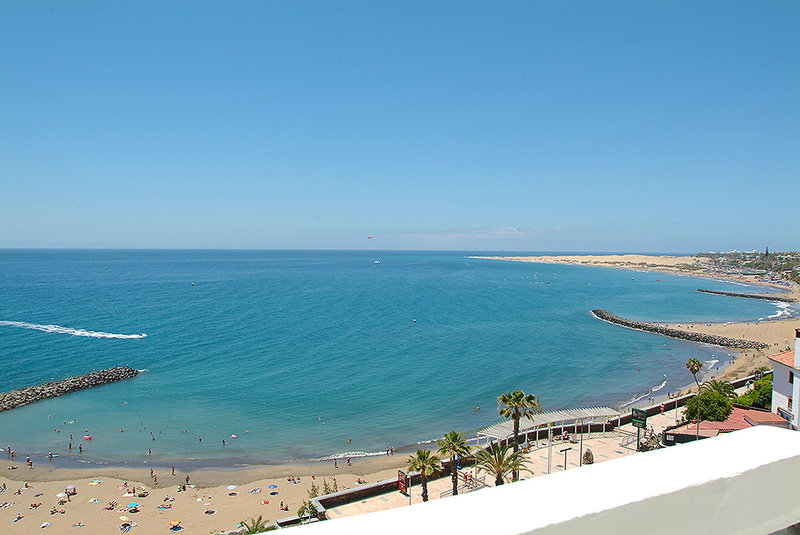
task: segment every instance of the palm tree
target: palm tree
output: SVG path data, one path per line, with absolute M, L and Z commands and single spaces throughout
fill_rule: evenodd
M 498 486 L 504 484 L 504 479 L 507 474 L 516 472 L 517 473 L 522 469 L 530 473 L 532 473 L 527 467 L 527 462 L 522 454 L 518 451 L 513 451 L 509 452 L 509 444 L 491 443 L 485 450 L 479 451 L 476 457 L 476 466 L 488 473 L 495 475 L 495 485 Z
M 697 379 L 697 374 L 702 370 L 703 364 L 699 360 L 695 358 L 691 358 L 686 362 L 686 367 L 692 374 L 696 383 L 699 389 L 699 383 Z
M 452 431 L 444 435 L 443 439 L 438 441 L 439 453 L 450 458 L 450 464 L 453 493 L 454 496 L 458 494 L 458 475 L 456 461 L 457 457 L 464 457 L 469 455 L 471 451 L 462 434 L 455 431 Z
M 731 383 L 727 381 L 710 380 L 705 382 L 700 386 L 700 390 L 703 391 L 716 392 L 727 398 L 732 399 L 736 397 L 735 389 Z
M 697 419 L 696 440 L 699 440 L 700 422 L 700 410 L 699 383 L 697 379 L 697 374 L 702 370 L 703 364 L 699 360 L 695 358 L 691 358 L 686 362 L 686 367 L 692 374 L 696 383 L 698 387 L 698 393 L 696 397 L 697 401 Z
M 522 416 L 532 419 L 534 415 L 542 411 L 542 406 L 537 395 L 527 394 L 518 389 L 513 392 L 507 392 L 498 397 L 498 406 L 500 415 L 505 418 L 512 418 L 514 423 L 513 432 L 514 436 L 513 443 L 513 450 L 516 454 L 519 449 L 518 439 L 519 429 L 519 423 Z M 519 472 L 515 470 L 512 475 L 512 481 L 517 481 L 519 476 Z
M 431 475 L 435 472 L 441 470 L 441 466 L 440 459 L 436 456 L 432 454 L 430 450 L 418 449 L 415 455 L 411 455 L 407 460 L 409 470 L 419 472 L 422 480 L 422 498 L 423 502 L 428 501 L 427 482 L 427 477 Z
M 256 519 L 250 519 L 250 524 L 246 521 L 241 522 L 243 529 L 237 532 L 243 534 L 253 534 L 262 533 L 267 531 L 271 531 L 271 529 L 268 529 L 268 521 L 262 519 L 262 514 Z

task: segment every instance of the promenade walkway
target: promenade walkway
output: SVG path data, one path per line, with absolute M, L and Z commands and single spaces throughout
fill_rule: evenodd
M 604 434 L 600 432 L 584 435 L 583 447 L 592 451 L 595 463 L 630 455 L 635 453 L 635 442 L 623 448 L 620 444 L 624 435 L 624 428 L 622 433 L 610 431 Z M 330 519 L 356 515 L 409 505 L 409 498 L 394 490 L 389 493 L 333 508 L 326 509 Z M 580 443 L 574 443 L 567 441 L 553 441 L 551 472 L 577 468 L 579 464 Z M 529 462 L 529 467 L 533 473 L 521 473 L 521 480 L 546 475 L 548 467 L 548 450 L 546 441 L 539 441 L 536 448 L 530 450 L 526 456 Z M 428 482 L 429 500 L 438 500 L 443 492 L 448 491 L 453 487 L 449 476 Z M 485 478 L 486 486 L 494 486 L 494 477 L 472 467 L 465 469 L 476 479 Z M 411 490 L 411 503 L 421 503 L 421 485 L 415 485 Z M 560 451 L 566 448 L 571 448 L 566 454 L 566 469 L 564 465 L 565 454 Z
M 595 463 L 623 457 L 637 453 L 635 439 L 637 430 L 629 423 L 616 430 L 605 433 L 597 432 L 584 436 L 583 447 L 592 451 Z M 388 493 L 326 510 L 331 519 L 400 507 L 409 506 L 409 498 L 398 491 Z M 578 468 L 580 457 L 580 442 L 554 441 L 552 449 L 551 473 Z M 547 475 L 548 469 L 548 449 L 546 440 L 541 440 L 526 454 L 532 474 L 523 472 L 520 479 L 525 479 Z M 676 421 L 676 409 L 666 400 L 664 413 L 648 417 L 647 423 L 657 434 L 680 420 L 684 407 L 678 408 Z M 438 500 L 443 492 L 448 491 L 453 487 L 449 476 L 428 482 L 429 500 Z M 465 470 L 477 479 L 484 478 L 487 486 L 494 486 L 494 477 L 471 467 Z M 421 485 L 415 485 L 411 490 L 411 503 L 421 503 Z M 565 454 L 561 451 L 567 448 L 573 448 L 566 452 L 566 468 L 564 464 Z

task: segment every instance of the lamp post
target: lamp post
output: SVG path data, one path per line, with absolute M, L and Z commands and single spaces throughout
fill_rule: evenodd
M 568 448 L 561 449 L 560 452 L 564 453 L 565 457 L 564 466 L 564 470 L 568 469 L 567 468 L 567 455 L 568 451 L 572 450 L 572 447 L 566 447 Z
M 696 437 L 696 441 L 699 441 L 699 435 L 701 418 L 700 411 L 700 394 L 698 389 L 697 400 L 697 422 Z
M 679 395 L 677 392 L 675 395 L 675 422 L 676 426 L 678 422 L 678 399 Z

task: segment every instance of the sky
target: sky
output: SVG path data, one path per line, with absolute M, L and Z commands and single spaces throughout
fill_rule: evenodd
M 0 6 L 0 248 L 74 248 L 435 249 L 489 251 L 596 251 L 692 253 L 713 250 L 800 250 L 800 1 L 781 1 L 417 1 L 134 1 L 4 0 Z

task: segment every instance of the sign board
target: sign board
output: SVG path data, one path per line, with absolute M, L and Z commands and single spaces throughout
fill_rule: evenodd
M 407 494 L 407 475 L 402 471 L 398 471 L 398 489 L 402 494 Z
M 632 426 L 642 429 L 646 429 L 646 425 L 647 415 L 645 410 L 641 409 L 632 409 Z

